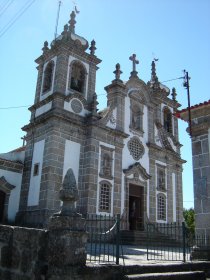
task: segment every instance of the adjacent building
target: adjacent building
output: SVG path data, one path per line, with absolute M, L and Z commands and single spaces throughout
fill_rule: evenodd
M 210 99 L 208 101 L 195 105 L 190 108 L 191 114 L 191 127 L 192 133 L 191 137 L 192 143 L 192 150 L 194 187 L 194 200 L 195 220 L 196 234 L 210 236 Z M 188 121 L 188 108 L 180 111 L 176 114 L 177 116 L 185 121 Z

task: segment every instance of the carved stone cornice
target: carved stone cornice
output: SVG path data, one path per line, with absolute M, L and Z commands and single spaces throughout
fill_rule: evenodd
M 123 171 L 126 177 L 128 177 L 128 176 L 133 174 L 135 178 L 136 174 L 137 174 L 141 176 L 144 180 L 147 180 L 151 178 L 151 175 L 149 175 L 144 167 L 138 162 L 137 162 L 132 165 L 130 165 L 127 169 L 123 169 Z
M 185 163 L 188 161 L 181 159 L 180 155 L 172 151 L 168 150 L 166 150 L 166 149 L 159 146 L 154 143 L 148 142 L 147 145 L 149 149 L 149 152 L 156 152 L 157 154 L 161 152 L 162 152 L 163 155 L 169 155 L 181 164 Z
M 196 125 L 193 124 L 192 127 L 192 136 L 197 136 L 202 135 L 208 133 L 208 131 L 210 127 L 210 123 L 208 122 L 204 123 L 203 123 Z M 189 128 L 187 128 L 187 132 L 189 132 Z

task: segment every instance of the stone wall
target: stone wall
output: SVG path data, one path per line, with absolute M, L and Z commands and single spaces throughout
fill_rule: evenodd
M 0 279 L 19 279 L 23 280 L 36 279 L 46 279 L 43 278 L 47 271 L 47 259 L 46 255 L 47 249 L 47 239 L 48 235 L 47 231 L 43 230 L 25 228 L 0 225 Z

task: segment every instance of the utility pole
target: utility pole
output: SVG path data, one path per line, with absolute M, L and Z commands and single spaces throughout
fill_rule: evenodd
M 183 85 L 187 90 L 188 106 L 188 124 L 190 137 L 192 137 L 192 133 L 191 118 L 191 111 L 190 98 L 189 83 L 189 79 L 190 79 L 188 75 L 188 73 L 185 69 L 184 71 L 184 78 L 183 76 L 184 80 Z

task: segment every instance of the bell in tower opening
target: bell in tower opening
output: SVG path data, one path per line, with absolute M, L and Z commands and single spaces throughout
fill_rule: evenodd
M 70 90 L 71 89 L 75 90 L 81 93 L 84 93 L 85 87 L 85 74 L 86 72 L 84 67 L 80 62 L 76 61 L 74 62 L 73 63 L 71 69 Z

